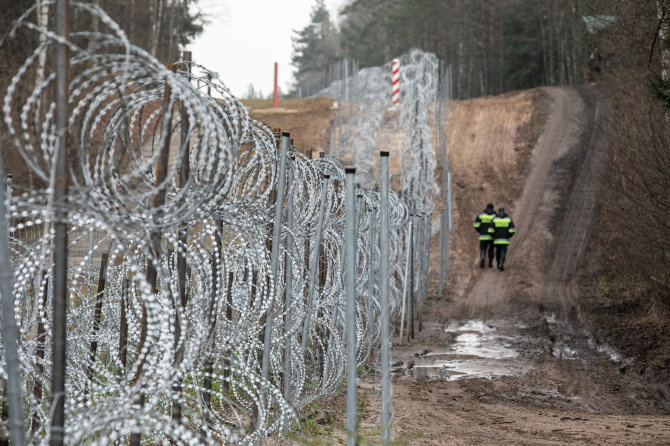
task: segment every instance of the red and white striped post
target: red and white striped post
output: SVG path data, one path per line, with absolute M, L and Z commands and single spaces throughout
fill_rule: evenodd
M 400 82 L 400 63 L 399 59 L 393 59 L 392 64 L 392 102 L 393 106 L 397 106 L 399 104 L 400 96 L 399 84 Z
M 275 62 L 274 69 L 274 108 L 278 108 L 278 64 L 279 63 Z

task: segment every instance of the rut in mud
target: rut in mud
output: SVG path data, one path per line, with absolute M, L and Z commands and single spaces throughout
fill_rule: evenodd
M 425 304 L 423 328 L 409 344 L 393 343 L 393 404 L 395 435 L 413 444 L 552 444 L 560 443 L 607 444 L 654 444 L 670 442 L 670 411 L 659 390 L 628 369 L 630 360 L 594 336 L 576 316 L 575 305 L 580 294 L 572 279 L 583 258 L 596 214 L 597 196 L 605 155 L 596 149 L 599 106 L 597 95 L 589 89 L 548 88 L 533 92 L 522 92 L 455 103 L 446 128 L 454 174 L 456 210 L 449 285 L 443 297 L 436 295 L 437 283 L 431 282 L 433 293 Z M 518 229 L 510 247 L 505 272 L 479 268 L 477 240 L 471 221 L 489 200 L 507 209 Z M 519 144 L 518 129 L 529 123 L 533 107 L 547 106 L 547 121 L 533 150 Z

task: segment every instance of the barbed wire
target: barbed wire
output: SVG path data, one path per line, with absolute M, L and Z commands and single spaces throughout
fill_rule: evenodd
M 20 337 L 19 353 L 26 406 L 24 423 L 33 443 L 49 442 L 52 323 L 51 257 L 55 209 L 66 210 L 72 252 L 88 240 L 90 245 L 71 257 L 67 274 L 68 286 L 65 442 L 101 444 L 126 441 L 138 433 L 149 442 L 190 444 L 251 443 L 282 432 L 296 423 L 296 411 L 320 397 L 337 391 L 343 379 L 346 362 L 344 344 L 343 240 L 345 211 L 344 168 L 333 156 L 310 160 L 290 146 L 289 179 L 284 196 L 277 196 L 280 174 L 277 135 L 250 116 L 214 73 L 195 63 L 181 62 L 170 71 L 146 52 L 130 44 L 120 28 L 96 5 L 71 2 L 72 12 L 100 22 L 105 29 L 94 33 L 75 23 L 67 41 L 35 25 L 33 7 L 14 26 L 34 32 L 38 45 L 10 82 L 3 101 L 3 120 L 13 145 L 43 185 L 13 193 L 8 204 L 14 275 L 13 294 Z M 370 188 L 359 186 L 357 193 L 357 361 L 366 361 L 379 334 L 378 274 L 380 253 L 377 247 L 380 195 Z M 54 122 L 53 73 L 41 74 L 40 55 L 50 55 L 58 43 L 70 48 L 68 147 L 69 194 L 66 202 L 53 200 L 54 154 L 59 131 Z M 405 277 L 406 225 L 410 217 L 406 203 L 392 192 L 390 200 L 391 311 L 399 312 Z M 286 202 L 286 218 L 282 219 L 277 275 L 271 274 L 272 231 L 276 204 Z M 371 160 L 377 122 L 352 121 L 352 138 L 360 138 Z M 265 326 L 272 319 L 268 379 L 261 374 Z M 24 228 L 33 228 L 29 241 L 17 237 Z M 371 175 L 371 164 L 362 170 Z

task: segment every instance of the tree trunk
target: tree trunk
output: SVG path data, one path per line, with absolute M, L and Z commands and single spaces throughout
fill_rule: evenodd
M 555 60 L 554 56 L 555 50 L 555 29 L 553 7 L 553 1 L 548 1 L 548 25 L 549 47 L 548 59 L 549 61 L 549 84 L 554 86 L 555 82 Z
M 165 56 L 168 61 L 172 62 L 175 58 L 176 49 L 175 46 L 175 18 L 177 6 L 174 0 L 170 2 L 169 11 L 169 23 L 168 28 L 169 36 L 167 53 Z
M 577 20 L 581 13 L 581 11 L 576 0 L 572 0 L 571 29 L 572 54 L 573 70 L 573 82 L 577 84 L 579 77 L 579 62 L 581 59 L 580 55 L 583 54 L 581 46 L 581 39 L 579 38 L 579 34 L 577 26 Z
M 557 32 L 557 37 L 559 40 L 559 54 L 560 84 L 564 85 L 568 83 L 567 75 L 569 62 L 568 58 L 569 56 L 567 51 L 566 42 L 567 37 L 565 32 L 564 13 L 563 8 L 559 7 L 559 24 Z
M 153 21 L 152 25 L 151 40 L 151 53 L 154 57 L 158 57 L 158 44 L 160 36 L 162 19 L 163 19 L 164 0 L 156 0 L 151 4 L 155 4 L 155 13 L 152 17 Z
M 456 81 L 457 92 L 456 97 L 459 99 L 464 99 L 463 89 L 464 67 L 463 58 L 464 60 L 462 34 L 458 44 L 457 71 L 457 83 Z
M 659 46 L 661 50 L 661 56 L 660 60 L 661 70 L 661 79 L 666 82 L 670 81 L 670 48 L 668 48 L 667 40 L 670 33 L 670 24 L 666 17 L 667 14 L 663 0 L 657 0 L 657 13 L 658 17 L 661 22 L 658 33 L 659 41 Z
M 541 38 L 542 51 L 543 69 L 543 76 L 545 84 L 550 84 L 549 69 L 549 63 L 546 32 L 544 24 L 543 0 L 537 0 L 537 5 L 539 13 L 540 32 Z
M 129 17 L 128 24 L 129 22 L 128 34 L 128 38 L 132 44 L 133 42 L 134 44 L 135 32 L 135 22 L 134 18 L 135 4 L 135 0 L 129 0 Z

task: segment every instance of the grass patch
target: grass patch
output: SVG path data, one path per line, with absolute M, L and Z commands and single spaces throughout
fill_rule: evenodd
M 538 93 L 539 98 L 535 101 L 530 123 L 531 132 L 536 141 L 543 132 L 549 115 L 549 97 L 543 93 Z

